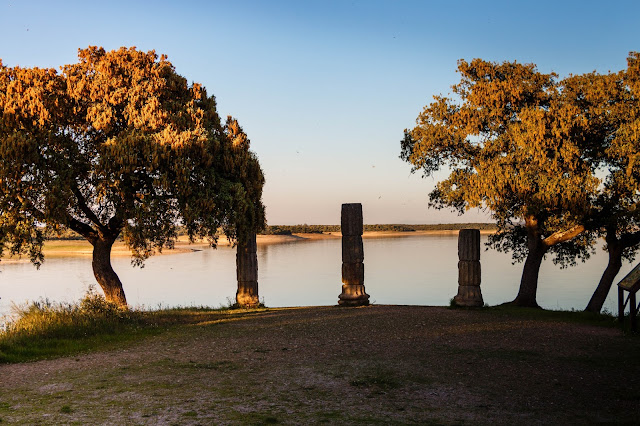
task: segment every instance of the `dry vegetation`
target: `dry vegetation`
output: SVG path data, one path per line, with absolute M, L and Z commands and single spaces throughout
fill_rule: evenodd
M 0 418 L 8 423 L 157 424 L 462 424 L 579 424 L 601 422 L 634 423 L 640 412 L 640 340 L 611 327 L 590 323 L 577 314 L 503 309 L 462 310 L 433 307 L 375 306 L 364 308 L 328 307 L 229 312 L 196 312 L 182 321 L 191 323 L 114 348 L 66 358 L 0 366 Z

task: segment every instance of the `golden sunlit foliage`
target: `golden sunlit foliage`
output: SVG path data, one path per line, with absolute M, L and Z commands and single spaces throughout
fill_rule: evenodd
M 628 90 L 636 83 L 622 81 L 622 74 L 572 76 L 559 82 L 555 74 L 541 74 L 533 64 L 520 64 L 516 62 L 494 63 L 476 59 L 470 62 L 458 61 L 461 82 L 453 87 L 454 99 L 439 96 L 422 111 L 413 130 L 406 130 L 401 146 L 401 158 L 410 163 L 413 171 L 421 170 L 428 176 L 441 169 L 450 169 L 449 176 L 438 183 L 430 198 L 430 204 L 436 208 L 452 207 L 461 212 L 474 207 L 487 208 L 496 221 L 499 231 L 490 241 L 497 249 L 513 251 L 515 261 L 526 260 L 516 305 L 536 306 L 537 277 L 541 261 L 547 253 L 553 253 L 556 261 L 563 265 L 575 263 L 575 259 L 588 257 L 594 229 L 594 205 L 604 185 L 596 171 L 606 169 L 614 155 L 631 160 L 625 169 L 628 177 L 638 155 L 638 137 L 628 119 L 630 103 L 637 109 L 637 98 L 629 97 Z M 631 54 L 628 75 L 636 64 L 637 54 Z M 616 143 L 623 134 L 632 135 L 624 139 L 628 144 Z M 617 101 L 626 96 L 628 102 L 620 105 Z
M 64 66 L 60 70 L 0 66 L 0 236 L 0 242 L 15 254 L 28 252 L 34 264 L 42 261 L 41 249 L 44 227 L 75 230 L 94 245 L 94 272 L 108 299 L 125 303 L 119 280 L 110 266 L 109 255 L 112 243 L 121 234 L 132 251 L 134 262 L 139 264 L 155 251 L 174 244 L 177 225 L 182 224 L 191 238 L 206 238 L 215 246 L 219 227 L 234 238 L 238 228 L 261 229 L 264 224 L 264 209 L 260 199 L 264 180 L 256 156 L 249 151 L 249 141 L 234 119 L 224 127 L 217 113 L 215 99 L 196 83 L 191 85 L 177 73 L 166 57 L 130 48 L 107 52 L 102 48 L 90 47 L 79 51 L 79 63 Z

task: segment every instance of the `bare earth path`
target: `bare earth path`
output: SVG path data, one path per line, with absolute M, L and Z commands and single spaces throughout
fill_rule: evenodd
M 118 349 L 54 360 L 0 366 L 0 419 L 10 424 L 377 424 L 583 424 L 603 422 L 632 423 L 640 420 L 640 337 L 623 335 L 620 330 L 551 320 L 516 318 L 494 311 L 454 310 L 436 307 L 374 306 L 365 308 L 324 307 L 275 310 L 242 314 L 212 314 L 195 325 L 183 326 Z

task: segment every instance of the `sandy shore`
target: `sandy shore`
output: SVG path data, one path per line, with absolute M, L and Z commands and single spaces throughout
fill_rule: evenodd
M 86 240 L 52 240 L 46 242 L 43 250 L 45 257 L 92 256 L 92 247 Z M 342 237 L 341 232 L 327 232 L 325 233 L 305 233 L 286 235 L 257 235 L 257 245 L 284 244 L 318 240 L 337 239 Z M 363 234 L 363 239 L 384 238 L 408 238 L 420 236 L 457 235 L 458 230 L 440 231 L 419 231 L 409 232 L 387 231 L 370 231 Z M 190 252 L 209 249 L 209 245 L 205 241 L 189 242 L 187 237 L 179 237 L 173 249 L 163 249 L 162 253 L 158 253 L 154 255 L 165 255 Z M 123 242 L 115 242 L 112 251 L 112 256 L 130 256 L 131 252 Z M 29 260 L 27 258 L 2 257 L 2 262 L 24 262 Z M 223 235 L 218 242 L 218 246 L 230 246 L 231 242 Z M 490 234 L 492 231 L 481 231 L 482 234 Z

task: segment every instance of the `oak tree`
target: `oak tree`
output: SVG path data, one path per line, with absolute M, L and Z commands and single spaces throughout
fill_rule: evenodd
M 215 98 L 197 83 L 189 85 L 164 56 L 129 48 L 108 52 L 101 48 L 91 47 L 79 51 L 79 62 L 65 66 L 60 70 L 0 66 L 0 249 L 8 248 L 14 254 L 26 253 L 37 266 L 43 261 L 42 246 L 45 229 L 72 229 L 93 244 L 93 272 L 107 299 L 126 307 L 126 300 L 121 282 L 111 266 L 110 254 L 113 243 L 121 237 L 131 249 L 134 263 L 140 265 L 150 255 L 174 244 L 178 226 L 184 226 L 190 239 L 205 238 L 215 247 L 220 227 L 234 239 L 238 229 L 259 228 L 264 225 L 264 208 L 260 200 L 264 179 L 256 158 L 233 131 L 235 120 L 223 126 L 216 110 Z
M 515 261 L 525 261 L 519 291 L 513 303 L 523 306 L 538 306 L 536 299 L 539 269 L 546 254 L 554 254 L 556 263 L 571 264 L 577 258 L 588 256 L 592 238 L 585 232 L 584 219 L 590 208 L 590 201 L 598 186 L 598 180 L 593 175 L 594 164 L 583 156 L 583 123 L 575 113 L 575 105 L 564 101 L 556 75 L 539 73 L 533 64 L 521 64 L 514 62 L 494 63 L 476 59 L 470 62 L 460 60 L 457 66 L 462 80 L 452 88 L 455 98 L 436 96 L 418 117 L 416 127 L 406 131 L 401 144 L 401 158 L 409 162 L 414 172 L 421 169 L 426 177 L 441 169 L 449 171 L 449 176 L 438 183 L 430 195 L 430 205 L 438 208 L 452 207 L 460 212 L 476 207 L 487 209 L 496 221 L 498 230 L 490 242 L 499 250 L 512 251 Z
M 568 98 L 572 99 L 578 107 L 579 113 L 588 124 L 595 137 L 589 153 L 598 161 L 600 172 L 605 174 L 604 180 L 594 204 L 590 226 L 605 238 L 608 255 L 608 263 L 593 294 L 586 307 L 586 311 L 597 312 L 601 310 L 615 278 L 621 268 L 623 259 L 633 260 L 640 244 L 640 165 L 637 161 L 640 157 L 640 53 L 630 52 L 627 62 L 627 69 L 614 74 L 600 75 L 593 73 L 569 78 L 565 88 Z

